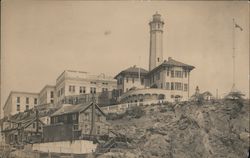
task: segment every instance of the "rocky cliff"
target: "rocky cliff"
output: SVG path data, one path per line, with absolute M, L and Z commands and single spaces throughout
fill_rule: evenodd
M 153 105 L 141 107 L 145 113 L 139 118 L 132 118 L 128 116 L 125 116 L 121 119 L 111 121 L 114 130 L 125 135 L 133 140 L 131 144 L 135 149 L 124 149 L 103 154 L 98 157 L 137 157 L 152 158 L 156 157 L 173 158 L 217 158 L 221 157 L 232 158 L 248 158 L 249 142 L 249 102 L 245 101 L 229 100 L 230 101 L 220 100 L 222 101 L 206 102 L 199 104 L 195 102 L 188 102 L 160 105 Z

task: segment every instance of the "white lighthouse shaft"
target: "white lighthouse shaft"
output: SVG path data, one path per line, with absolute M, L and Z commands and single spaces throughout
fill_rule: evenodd
M 163 27 L 164 23 L 161 18 L 161 15 L 157 13 L 153 15 L 153 20 L 149 23 L 150 27 L 150 48 L 149 65 L 149 71 L 150 71 L 162 63 L 163 59 Z

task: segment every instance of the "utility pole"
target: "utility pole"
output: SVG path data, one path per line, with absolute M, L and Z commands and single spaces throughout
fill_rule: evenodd
M 95 96 L 93 93 L 92 97 L 92 101 L 91 105 L 92 103 L 91 111 L 92 109 L 91 116 L 91 129 L 90 134 L 91 136 L 96 134 L 95 121 L 95 109 L 96 103 Z
M 233 33 L 233 56 L 232 54 L 233 62 L 233 81 L 232 90 L 230 91 L 234 91 L 235 89 L 235 21 L 233 17 L 233 31 L 232 29 Z
M 232 92 L 236 91 L 235 76 L 235 42 L 236 44 L 235 40 L 236 42 L 235 37 L 235 28 L 237 28 L 241 31 L 243 31 L 242 27 L 240 26 L 236 23 L 234 17 L 233 19 L 233 25 L 232 32 L 233 36 L 232 34 L 233 38 L 233 44 L 232 42 L 233 46 L 233 56 L 232 54 L 233 62 L 233 85 L 231 90 Z

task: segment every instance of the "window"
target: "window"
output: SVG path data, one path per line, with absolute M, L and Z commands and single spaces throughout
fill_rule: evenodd
M 15 105 L 17 106 L 17 111 L 20 111 L 20 105 L 19 104 Z
M 73 130 L 79 130 L 79 125 L 78 124 L 74 124 L 73 126 Z
M 97 134 L 100 134 L 100 126 L 97 126 Z
M 175 90 L 182 90 L 182 83 L 178 82 L 176 82 L 175 85 Z
M 104 83 L 106 82 L 102 83 L 104 85 L 108 85 L 108 83 Z
M 71 85 L 69 87 L 69 92 L 75 92 L 75 86 Z
M 134 78 L 132 78 L 132 83 L 134 83 Z
M 156 75 L 156 79 L 159 80 L 160 78 L 160 73 L 157 73 Z
M 169 82 L 166 82 L 166 89 L 169 90 L 170 89 Z
M 169 76 L 169 70 L 167 70 L 167 76 Z
M 174 77 L 174 71 L 172 69 L 171 73 L 171 77 Z
M 188 75 L 187 71 L 184 71 L 184 75 L 186 79 L 187 77 L 187 73 Z
M 119 85 L 123 83 L 123 79 L 121 78 L 120 78 L 117 80 L 118 84 Z
M 29 105 L 26 105 L 26 110 L 29 110 Z
M 36 106 L 37 102 L 37 98 L 34 98 L 34 103 Z
M 158 59 L 157 57 L 158 63 L 160 61 L 159 57 Z
M 85 133 L 88 133 L 88 125 L 85 125 Z
M 82 86 L 80 86 L 79 94 L 80 93 L 81 94 L 86 93 L 86 88 Z
M 130 78 L 126 77 L 126 81 L 128 84 L 129 79 Z
M 65 94 L 64 93 L 64 87 L 62 87 L 61 90 L 61 95 Z
M 141 83 L 143 86 L 144 82 L 144 78 L 141 78 Z
M 67 115 L 64 115 L 64 120 L 66 123 L 68 119 Z
M 15 98 L 17 99 L 16 102 L 19 103 L 20 103 L 20 97 Z
M 89 113 L 85 113 L 84 118 L 85 121 L 89 121 L 90 120 Z
M 54 92 L 52 90 L 50 93 L 50 97 L 53 98 L 54 98 Z
M 54 101 L 53 98 L 52 100 L 51 98 L 50 103 L 52 103 L 53 105 Z
M 58 123 L 58 117 L 55 117 L 54 119 L 54 123 Z
M 97 93 L 96 92 L 96 88 L 95 87 L 91 87 L 90 89 L 90 93 L 93 94 Z
M 182 71 L 175 71 L 175 77 L 180 78 L 182 78 Z
M 184 91 L 188 91 L 188 84 L 184 84 Z
M 174 90 L 174 84 L 175 83 L 171 82 L 171 90 Z
M 76 114 L 73 114 L 72 116 L 72 120 L 75 121 L 77 117 L 76 118 Z
M 97 115 L 97 121 L 101 121 L 101 115 Z
M 161 82 L 161 88 L 163 88 L 163 84 Z
M 96 84 L 96 82 L 91 81 L 90 83 L 92 84 Z
M 26 97 L 26 104 L 29 104 L 29 99 L 30 98 Z

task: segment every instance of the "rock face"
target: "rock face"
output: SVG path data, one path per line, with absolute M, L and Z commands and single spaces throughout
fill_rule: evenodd
M 128 138 L 133 138 L 132 145 L 136 147 L 132 152 L 131 149 L 120 152 L 112 152 L 99 156 L 102 157 L 135 157 L 152 158 L 156 157 L 173 158 L 215 158 L 219 157 L 236 158 L 248 158 L 249 140 L 249 102 L 240 103 L 231 101 L 219 101 L 221 102 L 209 103 L 205 103 L 202 105 L 198 105 L 195 103 L 185 102 L 185 103 L 162 105 L 158 105 L 143 107 L 146 113 L 141 118 L 137 119 L 125 118 L 118 120 L 112 121 L 113 129 L 120 133 L 126 134 Z

